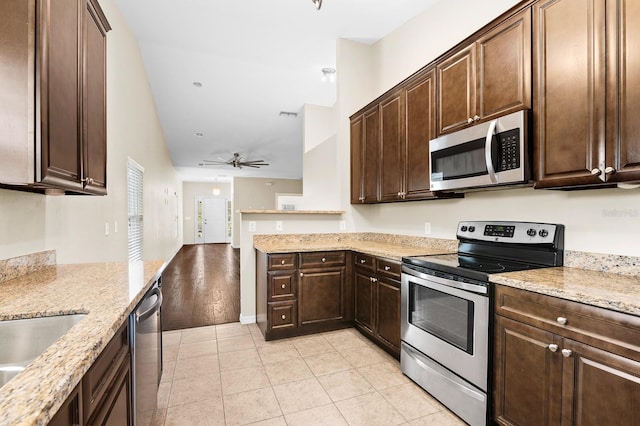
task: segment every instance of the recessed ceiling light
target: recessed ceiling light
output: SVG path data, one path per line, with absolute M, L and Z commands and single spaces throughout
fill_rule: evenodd
M 203 133 L 199 132 L 197 132 L 194 134 L 198 137 L 203 137 Z
M 194 81 L 193 84 L 194 86 L 199 88 L 203 87 L 203 84 L 202 83 L 198 81 Z

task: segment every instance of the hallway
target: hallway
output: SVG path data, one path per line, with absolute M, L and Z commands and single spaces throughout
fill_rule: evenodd
M 162 288 L 164 300 L 162 307 L 162 331 L 181 329 L 229 323 L 238 321 L 240 313 L 239 249 L 233 249 L 230 244 L 198 244 L 194 245 L 184 245 L 172 260 L 164 271 Z

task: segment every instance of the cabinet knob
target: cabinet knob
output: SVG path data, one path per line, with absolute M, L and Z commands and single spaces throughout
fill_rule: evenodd
M 616 169 L 612 167 L 606 167 L 605 170 L 605 174 L 612 174 L 616 172 Z
M 304 273 L 300 273 L 300 277 L 303 277 L 304 275 Z
M 360 262 L 362 264 L 366 263 L 366 260 L 365 259 L 361 259 Z
M 283 266 L 285 264 L 285 260 L 282 260 L 281 263 Z
M 563 317 L 557 317 L 557 322 L 562 325 L 566 325 L 568 321 L 567 318 Z
M 286 315 L 283 314 L 281 317 L 283 321 L 284 320 L 286 319 Z
M 323 257 L 321 260 L 322 262 L 326 262 L 326 258 Z
M 558 349 L 558 345 L 556 344 L 550 344 L 549 343 L 548 348 L 551 352 L 556 352 Z
M 594 176 L 597 176 L 601 174 L 601 170 L 599 168 L 595 168 L 591 170 L 591 174 Z
M 94 179 L 90 177 L 85 177 L 87 178 L 82 179 L 82 181 L 85 185 L 89 185 L 93 184 L 94 180 Z
M 390 266 L 385 266 L 384 269 L 385 271 L 389 271 L 390 270 Z
M 373 283 L 377 282 L 377 278 L 372 277 L 370 278 L 371 282 L 375 282 Z
M 572 351 L 568 349 L 562 349 L 561 353 L 562 353 L 563 356 L 568 358 L 569 357 L 572 355 Z
M 283 283 L 281 286 L 282 289 L 285 289 L 286 287 L 285 283 L 284 285 Z
M 469 124 L 473 122 L 474 121 L 473 118 L 468 118 L 467 120 L 467 124 L 468 122 Z
M 480 119 L 481 118 L 477 115 L 474 116 L 474 121 L 479 121 Z

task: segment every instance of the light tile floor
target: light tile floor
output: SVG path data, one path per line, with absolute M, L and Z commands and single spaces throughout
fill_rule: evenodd
M 401 373 L 398 362 L 354 329 L 348 329 L 302 337 L 265 342 L 256 325 L 243 326 L 239 322 L 221 325 L 163 332 L 164 371 L 158 394 L 158 409 L 155 414 L 154 425 L 174 426 L 227 425 L 367 425 L 465 425 L 462 421 Z

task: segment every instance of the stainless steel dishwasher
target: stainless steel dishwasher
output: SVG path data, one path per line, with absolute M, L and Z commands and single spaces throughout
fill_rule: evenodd
M 129 317 L 131 342 L 132 376 L 134 426 L 146 426 L 150 425 L 156 408 L 158 388 L 162 372 L 162 348 L 161 315 L 162 296 L 161 287 L 160 277 L 149 290 Z

